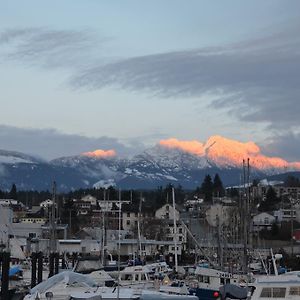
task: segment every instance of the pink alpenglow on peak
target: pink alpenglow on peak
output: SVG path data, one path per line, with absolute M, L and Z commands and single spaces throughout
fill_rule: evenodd
M 188 153 L 193 154 L 198 156 L 202 156 L 205 154 L 204 149 L 204 145 L 200 142 L 195 140 L 187 141 L 181 141 L 175 138 L 169 138 L 171 139 L 161 140 L 159 143 L 161 146 L 172 149 L 178 149 Z
M 116 151 L 112 149 L 111 150 L 107 150 L 97 149 L 97 150 L 90 152 L 85 152 L 81 154 L 84 156 L 86 156 L 96 158 L 111 158 L 116 156 Z
M 187 141 L 183 141 L 173 138 L 165 140 L 161 140 L 158 144 L 164 147 L 172 149 L 177 149 L 201 157 L 205 156 L 210 161 L 221 167 L 234 166 L 238 167 L 242 165 L 243 160 L 250 159 L 250 163 L 252 167 L 260 170 L 275 169 L 300 170 L 300 162 L 290 162 L 278 157 L 269 157 L 261 153 L 261 150 L 258 145 L 251 141 L 247 142 L 242 142 L 230 139 L 217 135 L 210 137 L 205 143 L 195 140 Z

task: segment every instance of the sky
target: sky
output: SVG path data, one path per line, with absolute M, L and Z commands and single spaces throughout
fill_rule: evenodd
M 265 154 L 281 157 L 290 161 L 300 160 L 299 148 L 300 144 L 300 34 L 300 4 L 299 0 L 204 1 L 154 0 L 150 1 L 130 0 L 82 0 L 20 1 L 0 1 L 0 149 L 21 151 L 49 159 L 102 149 L 114 149 L 119 155 L 132 155 L 164 139 L 173 138 L 187 141 L 191 140 L 204 141 L 212 135 L 219 135 L 245 142 L 253 141 L 261 147 Z

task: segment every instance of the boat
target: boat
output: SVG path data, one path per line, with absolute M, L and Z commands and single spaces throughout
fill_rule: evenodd
M 237 286 L 242 286 L 247 285 L 249 281 L 253 281 L 252 277 L 249 280 L 248 276 L 241 274 L 236 274 L 228 272 L 221 271 L 217 269 L 211 268 L 207 266 L 197 266 L 195 272 L 195 279 L 190 281 L 188 284 L 191 289 L 191 292 L 195 294 L 199 299 L 204 300 L 208 300 L 217 299 L 220 295 L 220 288 L 224 285 L 229 284 Z
M 164 293 L 157 291 L 123 287 L 120 286 L 110 287 L 103 286 L 99 287 L 92 278 L 87 275 L 77 273 L 70 271 L 66 271 L 55 275 L 31 289 L 28 295 L 24 296 L 24 300 L 68 300 L 72 299 L 77 300 L 81 299 L 98 300 L 108 300 L 119 299 L 127 300 L 131 299 L 152 300 L 198 300 L 197 296 L 189 295 L 176 295 Z
M 255 282 L 252 283 L 238 290 L 234 287 L 230 285 L 226 285 L 220 289 L 220 293 L 221 299 L 241 299 L 262 300 L 267 298 L 271 298 L 274 300 L 282 300 L 286 299 L 293 300 L 299 300 L 300 296 L 300 271 L 295 271 L 289 272 L 279 275 L 263 275 L 256 278 Z

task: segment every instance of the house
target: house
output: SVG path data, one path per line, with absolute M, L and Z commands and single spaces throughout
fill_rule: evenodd
M 274 186 L 273 188 L 275 191 L 277 195 L 277 197 L 282 198 L 280 197 L 285 197 L 285 196 L 290 198 L 294 200 L 295 202 L 300 201 L 300 187 L 290 187 L 278 186 Z
M 256 215 L 255 215 L 252 220 L 253 230 L 254 232 L 258 232 L 264 229 L 271 230 L 272 224 L 276 222 L 276 218 L 272 215 L 268 213 L 264 212 L 261 213 Z
M 177 245 L 177 254 L 182 253 L 182 251 L 186 249 L 187 243 L 187 232 L 186 228 L 180 221 L 180 208 L 176 205 L 174 210 L 173 206 L 167 203 L 160 208 L 155 211 L 155 218 L 162 220 L 162 224 L 166 226 L 166 237 L 167 241 L 172 242 L 168 246 L 169 253 L 175 254 L 175 240 Z M 174 227 L 174 216 L 175 214 L 176 228 L 176 233 Z
M 287 221 L 296 220 L 297 216 L 297 212 L 295 208 L 290 208 L 288 209 L 280 209 L 276 211 L 274 211 L 274 216 L 277 223 L 282 223 L 280 222 Z
M 18 200 L 10 199 L 0 199 L 0 206 L 7 207 L 11 207 L 14 212 L 21 211 L 25 210 L 25 205 L 19 201 Z
M 74 207 L 75 207 L 77 211 L 77 215 L 88 215 L 90 213 L 91 209 L 91 204 L 90 202 L 82 201 L 77 201 L 74 203 Z
M 166 219 L 173 220 L 174 218 L 174 213 L 175 215 L 175 220 L 178 221 L 180 217 L 180 215 L 179 210 L 177 205 L 175 208 L 175 212 L 173 206 L 169 204 L 165 204 L 160 208 L 155 211 L 155 218 L 160 219 Z
M 91 206 L 97 206 L 97 202 L 98 200 L 94 197 L 90 195 L 87 195 L 81 198 L 82 203 L 83 202 L 87 202 L 91 204 Z
M 49 199 L 48 199 L 44 201 L 43 200 L 40 204 L 40 207 L 45 209 L 51 207 L 53 204 L 53 200 Z

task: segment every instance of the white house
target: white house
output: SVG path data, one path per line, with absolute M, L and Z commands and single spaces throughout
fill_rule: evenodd
M 173 206 L 169 204 L 166 204 L 161 207 L 162 208 L 157 209 L 155 213 L 155 217 L 159 219 L 166 219 L 173 220 L 174 218 L 174 210 Z M 179 211 L 175 208 L 175 220 L 179 221 L 180 215 Z
M 97 199 L 94 197 L 90 195 L 87 195 L 83 197 L 82 196 L 81 201 L 90 203 L 92 206 L 96 206 L 97 204 Z
M 124 230 L 131 230 L 135 228 L 137 228 L 138 222 L 138 212 L 132 212 L 126 211 L 128 212 L 122 212 L 122 225 Z M 141 222 L 142 220 L 142 215 L 141 217 Z
M 174 210 L 173 206 L 169 204 L 165 204 L 155 212 L 155 218 L 167 221 L 165 226 L 168 226 L 167 231 L 166 237 L 169 242 L 171 242 L 169 246 L 168 244 L 169 249 L 169 253 L 174 253 L 175 251 L 174 243 L 175 239 L 177 243 L 177 250 L 178 254 L 183 252 L 181 250 L 185 250 L 187 241 L 187 234 L 186 227 L 181 224 L 180 219 L 180 214 L 179 210 L 175 208 L 176 231 L 176 233 L 175 234 L 174 225 Z
M 274 211 L 274 215 L 276 222 L 291 221 L 293 219 L 295 220 L 297 217 L 297 210 L 294 208 L 290 209 L 280 209 L 276 211 Z
M 272 224 L 276 222 L 276 218 L 272 215 L 265 212 L 263 212 L 259 214 L 254 216 L 252 220 L 253 230 L 253 231 L 257 232 L 263 229 L 271 230 Z
M 53 201 L 50 199 L 46 199 L 48 200 L 43 201 L 40 203 L 40 207 L 44 208 L 48 208 L 53 205 Z

